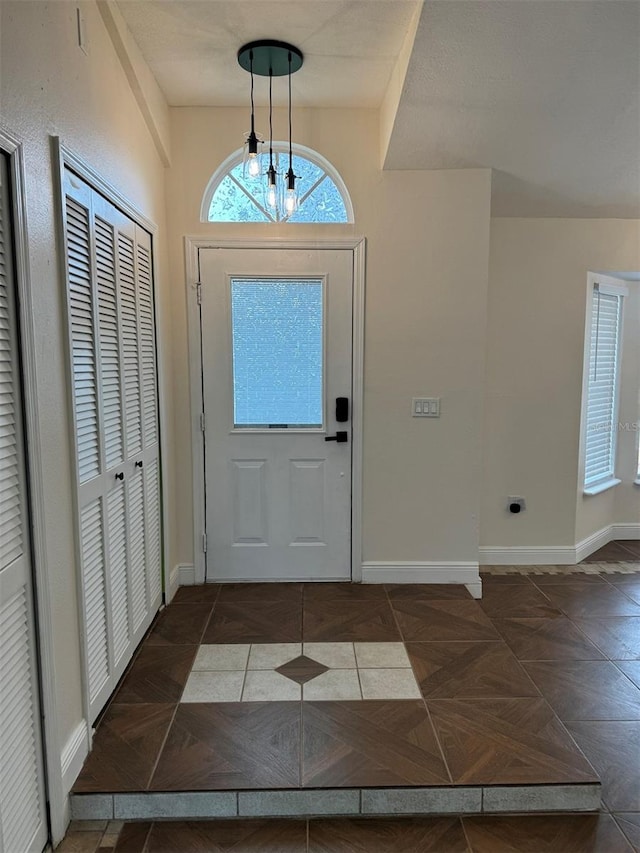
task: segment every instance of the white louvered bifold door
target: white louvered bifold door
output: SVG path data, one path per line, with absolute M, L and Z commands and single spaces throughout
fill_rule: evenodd
M 40 853 L 47 842 L 47 832 L 35 640 L 32 580 L 23 433 L 22 429 L 15 301 L 6 160 L 0 154 L 0 849 L 1 853 Z
M 161 521 L 156 366 L 151 239 L 147 232 L 67 169 L 65 176 L 66 248 L 68 280 L 68 306 L 75 431 L 81 570 L 87 680 L 92 721 L 106 702 L 160 605 L 162 588 L 160 535 Z

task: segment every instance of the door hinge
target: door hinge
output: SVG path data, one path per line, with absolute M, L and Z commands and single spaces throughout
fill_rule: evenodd
M 197 282 L 196 285 L 196 290 L 197 304 L 200 305 L 202 304 L 202 286 L 201 282 Z
M 205 432 L 206 428 L 206 416 L 204 412 L 203 411 L 200 415 L 200 428 L 202 432 Z
M 202 537 L 202 549 L 205 554 L 207 551 L 207 534 L 203 532 Z

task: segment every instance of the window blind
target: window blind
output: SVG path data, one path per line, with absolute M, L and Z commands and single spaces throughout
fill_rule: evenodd
M 593 289 L 587 406 L 585 473 L 585 488 L 592 487 L 614 478 L 620 372 L 620 349 L 623 294 L 608 291 L 604 287 L 596 285 Z

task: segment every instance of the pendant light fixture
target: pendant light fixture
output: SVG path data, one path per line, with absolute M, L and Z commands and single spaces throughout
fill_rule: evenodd
M 246 135 L 245 152 L 245 159 L 248 163 L 248 171 L 251 176 L 261 174 L 260 155 L 261 137 L 255 133 L 254 125 L 253 74 L 269 77 L 269 166 L 265 174 L 265 206 L 276 221 L 288 218 L 298 207 L 298 197 L 292 155 L 292 117 L 291 76 L 303 66 L 303 54 L 299 49 L 288 43 L 271 40 L 261 40 L 246 44 L 238 52 L 237 58 L 240 66 L 251 74 L 251 132 Z M 288 75 L 289 169 L 279 176 L 274 160 L 273 147 L 273 77 Z
M 243 162 L 243 177 L 256 178 L 260 176 L 262 170 L 261 163 L 261 158 L 263 142 L 263 137 L 255 132 L 254 101 L 253 51 L 249 51 L 249 66 L 251 81 L 250 91 L 251 107 L 251 123 L 249 133 L 245 134 L 245 140 Z

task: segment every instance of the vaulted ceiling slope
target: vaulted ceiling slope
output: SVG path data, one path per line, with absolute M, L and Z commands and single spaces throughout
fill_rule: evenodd
M 384 169 L 441 169 L 485 167 L 494 169 L 492 211 L 496 216 L 640 217 L 640 0 L 427 0 L 423 5 L 384 160 Z M 274 37 L 292 41 L 305 51 L 304 72 L 293 77 L 295 105 L 323 107 L 379 107 L 383 99 L 418 4 L 397 0 L 119 0 L 119 8 L 170 105 L 246 105 L 248 80 L 234 59 L 239 45 L 255 38 Z M 257 87 L 257 103 L 265 103 L 265 87 Z M 284 89 L 276 94 L 276 103 L 283 103 Z
M 386 169 L 445 169 L 483 166 L 494 168 L 492 214 L 499 216 L 634 217 L 640 216 L 640 3 L 635 0 L 437 0 L 424 4 L 385 161 Z

